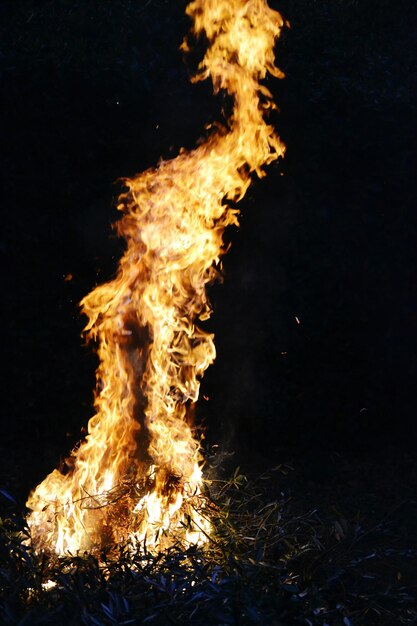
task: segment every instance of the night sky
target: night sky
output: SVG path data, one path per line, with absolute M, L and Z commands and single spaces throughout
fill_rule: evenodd
M 287 146 L 286 159 L 269 167 L 267 177 L 254 183 L 241 205 L 241 226 L 226 233 L 232 249 L 224 259 L 224 283 L 210 288 L 214 314 L 207 326 L 216 333 L 217 359 L 204 378 L 196 420 L 206 428 L 207 445 L 220 444 L 248 463 L 248 456 L 268 465 L 291 458 L 329 458 L 333 454 L 362 459 L 412 455 L 417 442 L 416 403 L 416 225 L 415 197 L 416 53 L 412 2 L 398 2 L 387 29 L 388 2 L 371 2 L 366 6 L 325 2 L 321 7 L 299 0 L 275 4 L 292 23 L 277 47 L 277 63 L 287 75 L 285 81 L 268 81 L 281 111 L 270 117 Z M 116 199 L 123 186 L 116 181 L 156 164 L 159 158 L 172 158 L 182 146 L 192 148 L 208 122 L 218 118 L 228 102 L 211 96 L 210 84 L 190 85 L 189 74 L 197 59 L 184 63 L 178 47 L 188 27 L 183 2 L 70 2 L 54 0 L 39 8 L 32 2 L 3 1 L 0 8 L 2 108 L 1 123 L 3 210 L 1 241 L 2 279 L 3 382 L 1 484 L 22 495 L 71 451 L 91 415 L 96 359 L 80 337 L 83 324 L 77 302 L 98 283 L 112 277 L 123 246 L 110 227 L 117 218 Z

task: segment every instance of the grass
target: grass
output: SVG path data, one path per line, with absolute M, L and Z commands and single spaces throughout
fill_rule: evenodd
M 407 547 L 395 527 L 391 513 L 376 521 L 357 510 L 348 517 L 333 506 L 303 507 L 288 494 L 288 475 L 293 469 L 283 464 L 250 480 L 236 469 L 227 481 L 212 480 L 207 487 L 213 525 L 212 537 L 204 549 L 174 547 L 158 555 L 130 550 L 128 545 L 119 546 L 110 552 L 61 557 L 34 554 L 27 545 L 28 531 L 24 519 L 10 500 L 9 513 L 3 516 L 0 529 L 0 612 L 3 625 L 81 625 L 90 626 L 140 624 L 162 625 L 191 623 L 196 625 L 285 624 L 336 625 L 365 624 L 413 624 L 417 618 L 416 590 L 413 571 L 417 550 Z

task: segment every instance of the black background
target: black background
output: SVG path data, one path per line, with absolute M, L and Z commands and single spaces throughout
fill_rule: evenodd
M 291 23 L 277 47 L 277 63 L 287 74 L 285 81 L 268 81 L 282 113 L 271 118 L 288 149 L 285 160 L 269 168 L 267 178 L 255 182 L 241 205 L 241 228 L 227 233 L 233 247 L 224 259 L 225 282 L 210 289 L 215 313 L 208 326 L 216 332 L 217 360 L 205 377 L 196 420 L 206 427 L 207 445 L 219 443 L 242 459 L 272 464 L 292 457 L 312 460 L 338 454 L 351 459 L 412 455 L 416 445 L 416 284 L 415 139 L 416 89 L 415 8 L 412 2 L 376 2 L 305 2 L 298 0 L 275 5 Z M 76 303 L 95 285 L 112 276 L 123 248 L 110 227 L 117 218 L 115 203 L 122 186 L 115 181 L 175 155 L 181 146 L 192 148 L 206 123 L 220 116 L 222 98 L 212 98 L 210 85 L 192 85 L 178 47 L 188 28 L 183 2 L 74 1 L 52 0 L 41 3 L 3 1 L 0 8 L 2 110 L 1 121 L 3 212 L 1 237 L 3 365 L 1 484 L 23 495 L 70 451 L 90 417 L 96 360 L 80 338 L 83 323 Z

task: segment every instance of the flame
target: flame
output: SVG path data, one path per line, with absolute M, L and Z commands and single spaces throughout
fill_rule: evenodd
M 100 363 L 97 373 L 96 414 L 88 423 L 88 436 L 68 459 L 72 467 L 66 475 L 55 469 L 31 494 L 26 505 L 32 510 L 28 518 L 34 546 L 61 554 L 87 550 L 128 540 L 135 545 L 157 551 L 179 540 L 185 545 L 205 543 L 211 527 L 204 509 L 201 444 L 192 427 L 192 409 L 198 398 L 201 376 L 215 358 L 214 336 L 198 326 L 212 314 L 205 287 L 215 279 L 223 249 L 222 233 L 228 225 L 238 224 L 238 212 L 233 204 L 244 196 L 254 174 L 262 178 L 265 165 L 283 155 L 284 149 L 273 128 L 264 121 L 264 111 L 274 106 L 270 92 L 260 82 L 268 73 L 281 78 L 282 74 L 274 65 L 274 44 L 284 23 L 279 13 L 269 8 L 264 0 L 193 0 L 185 10 L 193 21 L 193 35 L 206 37 L 209 45 L 194 82 L 210 77 L 215 91 L 224 90 L 233 97 L 233 112 L 224 126 L 218 125 L 204 142 L 192 151 L 181 150 L 178 156 L 125 181 L 127 190 L 120 198 L 119 208 L 124 214 L 116 226 L 128 244 L 114 280 L 93 290 L 80 304 L 88 319 L 86 335 L 97 343 Z M 181 49 L 190 50 L 186 39 Z

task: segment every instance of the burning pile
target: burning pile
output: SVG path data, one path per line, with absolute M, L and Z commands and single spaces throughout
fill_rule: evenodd
M 209 318 L 211 311 L 205 287 L 214 280 L 223 249 L 222 234 L 227 225 L 238 223 L 238 211 L 230 204 L 242 199 L 251 181 L 251 174 L 263 175 L 263 166 L 280 157 L 284 150 L 272 127 L 265 123 L 262 113 L 273 106 L 271 94 L 259 81 L 268 73 L 282 76 L 275 66 L 273 48 L 283 23 L 280 15 L 269 8 L 264 0 L 195 0 L 187 7 L 195 36 L 206 36 L 209 45 L 195 81 L 211 77 L 215 91 L 224 90 L 234 97 L 233 115 L 192 152 L 181 151 L 177 157 L 126 181 L 127 191 L 120 199 L 119 209 L 125 214 L 118 223 L 118 232 L 126 239 L 127 247 L 114 280 L 95 289 L 82 300 L 83 312 L 88 316 L 87 335 L 97 342 L 100 362 L 97 373 L 96 414 L 89 422 L 87 438 L 70 456 L 71 470 L 65 475 L 55 470 L 32 492 L 27 504 L 32 511 L 28 519 L 35 547 L 63 554 L 124 541 L 158 551 L 178 540 L 186 545 L 204 543 L 211 529 L 204 508 L 200 445 L 193 432 L 191 414 L 198 397 L 201 376 L 215 358 L 214 337 L 196 324 Z M 182 49 L 189 50 L 186 40 Z

